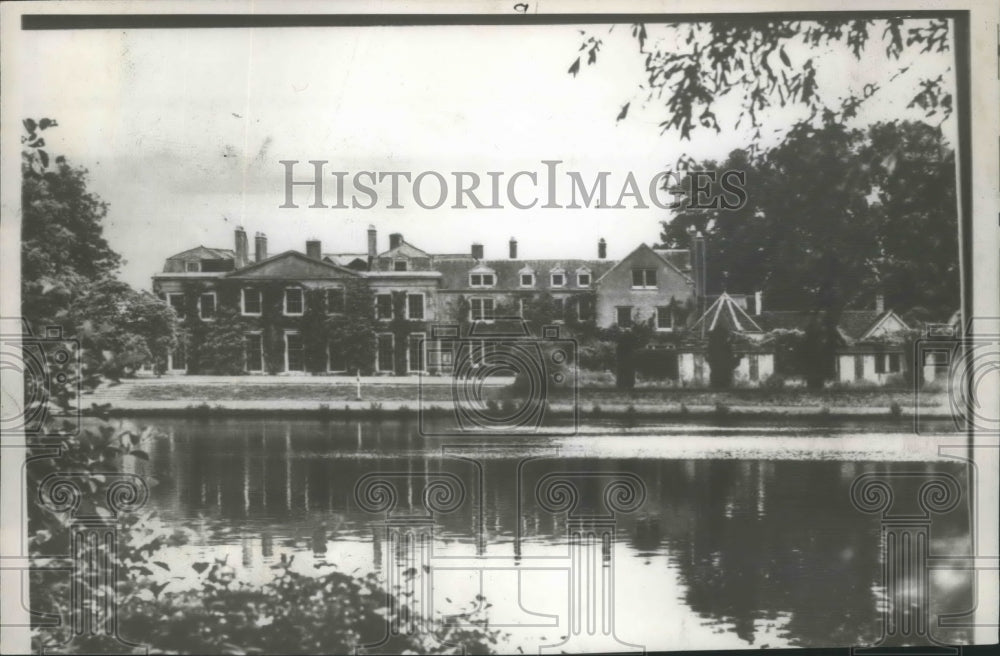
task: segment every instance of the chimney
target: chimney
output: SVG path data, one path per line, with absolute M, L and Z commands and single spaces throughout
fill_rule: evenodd
M 261 232 L 255 233 L 255 261 L 260 262 L 267 259 L 267 239 L 265 234 Z
M 321 241 L 316 239 L 306 240 L 306 254 L 310 259 L 322 260 L 322 256 Z
M 695 294 L 696 298 L 700 299 L 705 297 L 707 288 L 707 279 L 705 258 L 706 254 L 705 238 L 700 231 L 696 232 L 692 231 L 690 254 L 692 273 L 695 285 Z
M 885 310 L 884 295 L 882 294 L 877 294 L 875 297 L 875 309 L 878 314 L 882 314 Z
M 511 237 L 509 241 L 509 259 L 517 259 L 517 242 L 515 238 Z
M 755 301 L 755 315 L 761 315 L 763 308 L 763 296 L 762 291 L 756 291 L 754 295 Z
M 248 239 L 247 235 L 243 227 L 237 227 L 235 231 L 235 268 L 239 269 L 247 266 L 249 262 Z
M 598 259 L 606 259 L 607 255 L 606 242 L 604 238 L 601 238 L 598 243 Z
M 483 260 L 484 256 L 484 249 L 482 244 L 478 243 L 473 243 L 471 246 L 471 255 L 474 259 L 479 260 Z
M 390 250 L 398 248 L 402 244 L 403 238 L 401 233 L 393 233 L 389 235 L 389 248 Z

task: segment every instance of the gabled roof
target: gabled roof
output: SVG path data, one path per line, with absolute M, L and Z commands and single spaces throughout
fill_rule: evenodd
M 690 249 L 669 249 L 653 248 L 654 251 L 672 263 L 676 267 L 682 271 L 686 272 L 691 270 L 690 253 Z
M 389 257 L 422 258 L 428 258 L 432 256 L 402 239 L 400 245 L 395 248 L 384 252 L 377 255 L 378 258 Z
M 712 331 L 718 326 L 720 321 L 726 324 L 731 331 L 738 332 L 762 332 L 760 325 L 727 293 L 723 292 L 718 298 L 692 326 L 692 330 L 699 330 L 703 328 L 706 333 Z
M 202 260 L 223 260 L 235 258 L 235 251 L 228 249 L 223 249 L 209 248 L 200 245 L 196 247 L 176 254 L 168 257 L 168 260 L 180 259 L 189 261 Z
M 670 252 L 666 249 L 657 250 L 650 247 L 646 244 L 642 243 L 621 260 L 615 263 L 601 274 L 596 281 L 597 284 L 612 271 L 624 263 L 630 260 L 633 256 L 642 251 L 647 251 L 653 254 L 670 268 L 674 269 L 676 272 L 689 282 L 693 282 L 692 278 L 683 271 L 665 254 Z M 606 260 L 598 260 L 602 262 L 606 262 Z
M 888 310 L 878 317 L 874 323 L 870 325 L 857 340 L 862 341 L 872 338 L 880 328 L 886 327 L 890 331 L 893 323 L 905 330 L 910 328 L 893 310 Z
M 313 259 L 299 252 L 290 250 L 229 273 L 224 277 L 231 278 L 290 280 L 303 280 L 332 279 L 348 277 L 361 277 L 358 272 L 326 261 Z
M 367 264 L 368 253 L 324 253 L 322 258 L 326 261 L 333 264 L 346 267 L 357 261 Z

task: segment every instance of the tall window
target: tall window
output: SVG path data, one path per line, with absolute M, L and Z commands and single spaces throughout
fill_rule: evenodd
M 327 368 L 329 372 L 343 372 L 347 370 L 346 356 L 343 343 L 334 341 L 328 344 L 328 366 Z
M 304 297 L 302 288 L 289 288 L 285 290 L 284 305 L 284 314 L 292 316 L 302 315 L 304 311 Z
M 376 319 L 383 320 L 391 320 L 393 316 L 392 298 L 391 294 L 378 294 L 375 296 L 376 310 Z
M 328 289 L 326 293 L 327 309 L 327 314 L 341 314 L 345 312 L 345 291 L 342 289 Z
M 167 293 L 166 297 L 169 304 L 174 310 L 179 318 L 185 318 L 185 298 L 183 294 L 177 293 Z
M 285 345 L 286 349 L 285 356 L 286 371 L 291 372 L 300 371 L 304 371 L 304 351 L 302 339 L 300 334 L 296 332 L 285 332 Z
M 616 308 L 616 317 L 618 325 L 623 327 L 632 326 L 632 312 L 633 308 L 630 306 L 620 306 Z
M 378 371 L 383 372 L 390 372 L 394 371 L 393 359 L 394 349 L 394 339 L 392 333 L 381 333 L 377 335 L 377 350 L 376 354 L 377 358 L 376 366 Z
M 494 300 L 490 298 L 472 298 L 470 301 L 470 320 L 475 321 L 494 321 Z
M 565 314 L 565 310 L 566 298 L 553 298 L 554 317 L 554 321 L 559 322 L 564 321 Z
M 260 315 L 262 311 L 262 298 L 260 290 L 248 289 L 242 289 L 242 296 L 241 303 L 243 315 Z
M 262 335 L 259 333 L 246 333 L 244 337 L 245 371 L 250 372 L 263 372 L 263 352 Z
M 751 381 L 757 381 L 759 378 L 759 354 L 749 354 L 749 377 Z
M 657 289 L 656 269 L 650 268 L 644 268 L 642 269 L 632 269 L 632 288 L 637 289 Z
M 424 340 L 425 335 L 422 333 L 416 333 L 408 335 L 408 341 L 407 360 L 409 372 L 419 372 L 424 371 L 425 367 Z
M 424 294 L 409 294 L 407 297 L 407 318 L 411 320 L 424 320 Z
M 216 294 L 213 292 L 208 292 L 200 295 L 199 302 L 199 316 L 201 319 L 210 321 L 214 320 L 216 312 Z

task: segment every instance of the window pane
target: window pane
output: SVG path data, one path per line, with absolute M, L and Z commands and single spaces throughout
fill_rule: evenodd
M 564 276 L 561 274 L 552 274 L 552 286 L 563 286 L 564 282 Z
M 631 324 L 631 315 L 632 307 L 618 307 L 617 310 L 617 324 L 623 326 L 627 326 Z
M 672 327 L 672 318 L 669 306 L 661 306 L 657 308 L 657 328 L 667 328 Z
M 376 296 L 376 318 L 388 320 L 392 318 L 392 298 L 390 294 L 380 294 Z
M 479 274 L 472 274 L 470 277 L 472 286 L 482 286 L 482 276 Z
M 377 346 L 378 370 L 384 372 L 388 371 L 390 372 L 394 370 L 393 363 L 393 338 L 391 334 L 380 334 L 376 337 L 378 338 Z
M 333 314 L 343 313 L 345 310 L 345 294 L 344 290 L 338 289 L 332 289 L 327 291 L 327 312 Z
M 395 271 L 407 271 L 407 261 L 395 261 L 393 265 Z
M 491 274 L 483 274 L 483 286 L 494 286 L 494 276 Z
M 261 292 L 257 290 L 253 290 L 243 289 L 244 313 L 257 314 L 261 312 Z
M 889 373 L 898 373 L 901 369 L 900 365 L 901 361 L 900 354 L 894 353 L 889 355 Z
M 413 294 L 408 296 L 408 314 L 410 319 L 421 320 L 424 318 L 424 297 L 420 294 Z
M 289 314 L 299 314 L 303 313 L 303 293 L 302 289 L 295 288 L 286 290 L 286 312 Z
M 408 362 L 410 371 L 424 371 L 424 362 L 423 335 L 410 335 L 408 339 L 409 341 Z
M 590 283 L 590 274 L 579 274 L 578 281 L 580 286 L 588 286 Z
M 258 334 L 247 334 L 245 337 L 245 366 L 247 371 L 256 372 L 263 370 L 262 351 L 262 336 Z
M 215 311 L 215 298 L 214 294 L 202 294 L 200 298 L 200 314 L 203 319 L 208 319 L 214 317 Z
M 286 362 L 288 371 L 304 371 L 304 357 L 302 340 L 300 334 L 286 334 Z
M 494 319 L 494 303 L 493 299 L 483 299 L 483 320 L 490 321 Z
M 168 294 L 168 301 L 171 307 L 175 310 L 179 317 L 185 317 L 184 309 L 185 310 L 184 296 L 181 294 Z
M 530 274 L 521 274 L 521 286 L 533 286 L 533 276 Z
M 632 285 L 635 287 L 640 287 L 644 285 L 644 277 L 643 270 L 636 269 L 632 271 Z
M 656 280 L 656 269 L 645 269 L 645 286 L 650 287 L 655 287 L 657 283 Z

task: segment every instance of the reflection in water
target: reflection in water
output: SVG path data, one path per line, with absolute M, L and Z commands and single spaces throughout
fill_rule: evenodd
M 277 545 L 332 559 L 340 558 L 353 545 L 367 545 L 366 569 L 397 578 L 399 563 L 427 565 L 431 556 L 497 559 L 507 567 L 532 567 L 543 557 L 566 555 L 571 536 L 598 541 L 596 572 L 615 563 L 614 600 L 620 637 L 652 649 L 676 646 L 693 624 L 719 637 L 718 647 L 772 644 L 844 646 L 874 643 L 881 635 L 879 604 L 892 603 L 882 592 L 880 516 L 862 513 L 851 504 L 850 484 L 864 472 L 949 472 L 965 485 L 965 469 L 956 462 L 853 462 L 829 460 L 679 460 L 600 457 L 601 443 L 613 438 L 580 437 L 593 456 L 560 457 L 554 445 L 541 440 L 530 443 L 531 458 L 523 444 L 444 442 L 421 439 L 414 424 L 405 421 L 351 422 L 163 419 L 154 421 L 165 433 L 149 445 L 151 462 L 138 464 L 163 482 L 153 490 L 152 503 L 168 521 L 191 524 L 203 516 L 215 530 L 206 535 L 207 542 L 240 547 L 245 568 L 256 558 L 272 559 Z M 965 503 L 932 520 L 930 551 L 969 552 L 969 509 Z M 387 512 L 371 513 L 355 500 L 355 485 L 373 472 L 392 472 L 395 505 Z M 971 606 L 971 580 L 960 575 L 947 586 L 931 588 L 935 612 L 963 612 Z M 608 479 L 618 476 L 640 480 L 646 496 L 636 510 L 609 508 Z M 426 487 L 443 478 L 461 481 L 462 502 L 446 512 L 429 512 Z M 538 497 L 553 476 L 574 477 L 574 502 L 557 513 Z M 393 520 L 431 517 L 433 539 L 424 545 L 424 533 L 393 530 Z M 915 488 L 894 490 L 901 504 L 917 496 Z M 934 631 L 943 640 L 962 641 L 964 633 Z M 410 559 L 392 550 L 426 550 Z M 641 641 L 628 633 L 652 626 Z M 596 525 L 610 517 L 615 520 L 609 531 Z

